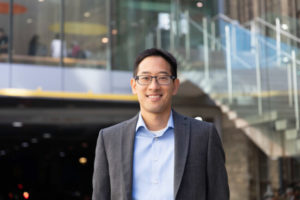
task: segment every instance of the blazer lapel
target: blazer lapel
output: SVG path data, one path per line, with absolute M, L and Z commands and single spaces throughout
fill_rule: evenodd
M 123 125 L 122 132 L 122 142 L 121 140 L 122 148 L 121 146 L 122 161 L 123 181 L 123 183 L 124 191 L 128 200 L 132 198 L 132 183 L 133 153 L 134 146 L 135 132 L 137 122 L 138 118 L 137 114 L 135 117 L 129 120 Z
M 173 110 L 174 129 L 175 139 L 175 155 L 174 176 L 174 198 L 175 200 L 180 186 L 180 185 L 183 175 L 187 158 L 188 154 L 189 144 L 190 134 L 190 130 L 189 121 L 186 117 L 181 115 L 177 113 Z

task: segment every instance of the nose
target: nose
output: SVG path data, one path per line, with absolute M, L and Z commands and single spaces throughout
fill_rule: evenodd
M 160 87 L 160 86 L 157 80 L 157 77 L 153 77 L 149 86 L 150 89 L 156 89 Z

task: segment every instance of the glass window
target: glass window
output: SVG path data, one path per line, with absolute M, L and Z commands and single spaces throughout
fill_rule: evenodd
M 106 3 L 109 1 L 103 0 L 65 0 L 65 5 L 67 5 L 65 8 L 65 38 L 67 50 L 67 58 L 64 63 L 67 66 L 75 66 L 99 68 L 105 68 L 107 65 L 106 60 L 108 51 L 109 43 L 107 20 L 108 9 Z
M 130 70 L 132 69 L 135 58 L 137 54 L 146 48 L 156 47 L 167 44 L 169 40 L 169 30 L 161 29 L 157 32 L 159 14 L 164 13 L 169 14 L 171 8 L 169 0 L 140 1 L 136 0 L 114 0 L 112 3 L 112 9 L 114 12 L 111 17 L 112 43 L 112 58 L 113 56 L 112 65 L 113 69 Z
M 9 23 L 9 1 L 7 0 L 5 0 L 0 2 L 0 41 L 0 62 L 7 62 L 8 54 L 7 56 L 8 48 L 8 41 Z
M 59 65 L 59 58 L 53 58 L 53 47 L 52 43 L 54 38 L 54 36 L 57 32 L 53 27 L 59 26 L 60 18 L 60 1 L 31 0 L 14 0 L 15 7 L 15 11 L 17 7 L 20 12 L 15 12 L 13 22 L 14 23 L 13 48 L 13 63 L 28 63 L 32 64 L 35 63 L 41 65 Z

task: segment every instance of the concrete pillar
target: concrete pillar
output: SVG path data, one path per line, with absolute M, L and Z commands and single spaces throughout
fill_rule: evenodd
M 279 172 L 279 159 L 273 160 L 275 159 L 268 159 L 268 165 L 269 177 L 270 183 L 273 189 L 279 189 L 280 185 Z
M 249 168 L 248 151 L 249 153 L 248 144 L 248 140 L 247 136 L 237 129 L 228 125 L 229 121 L 223 119 L 223 144 L 226 157 L 226 167 L 228 174 L 229 183 L 231 200 L 250 200 L 250 195 Z
M 261 0 L 253 0 L 253 8 L 252 13 L 253 11 L 253 18 L 259 17 L 259 1 Z
M 289 8 L 288 4 L 289 0 L 282 0 L 280 1 L 281 7 L 281 12 L 280 12 L 282 16 L 289 16 Z

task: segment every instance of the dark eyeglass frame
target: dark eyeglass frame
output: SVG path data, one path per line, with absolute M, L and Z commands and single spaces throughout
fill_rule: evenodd
M 166 77 L 171 78 L 169 79 L 173 81 L 177 78 L 175 76 L 171 75 L 161 75 L 157 76 L 145 75 L 138 75 L 133 78 L 137 81 L 138 84 L 143 85 L 150 85 L 152 82 L 153 78 L 156 80 L 159 85 L 168 85 L 172 82 L 170 81 L 169 83 L 165 84 L 163 84 L 159 83 L 158 78 L 159 77 Z M 139 82 L 139 78 L 141 77 L 145 77 L 144 76 L 150 77 L 151 78 L 148 84 L 142 84 Z

